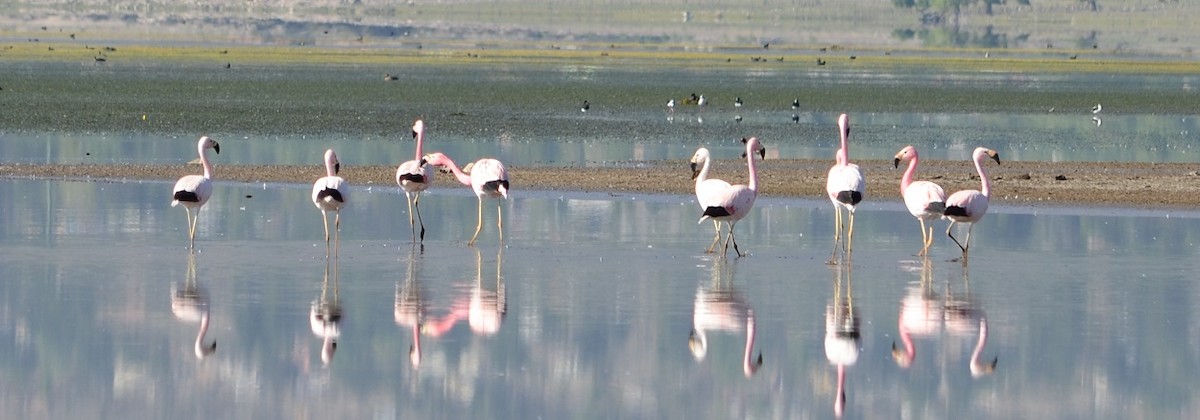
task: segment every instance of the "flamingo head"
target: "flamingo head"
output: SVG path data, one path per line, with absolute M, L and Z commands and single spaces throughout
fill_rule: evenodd
M 692 330 L 688 339 L 688 345 L 691 352 L 696 360 L 699 361 L 703 360 L 706 355 L 706 341 L 704 337 L 697 334 L 696 330 Z
M 333 149 L 328 149 L 325 153 L 324 158 L 327 168 L 333 168 L 333 174 L 339 173 L 340 169 L 340 162 L 336 154 Z
M 898 168 L 899 164 L 903 161 L 907 161 L 912 160 L 917 158 L 917 153 L 915 147 L 909 145 L 904 148 L 897 153 L 894 157 L 894 168 Z
M 844 113 L 839 116 L 838 120 L 838 124 L 841 134 L 844 138 L 848 138 L 850 130 L 849 123 L 849 118 L 847 114 Z
M 903 369 L 906 369 L 910 367 L 914 359 L 914 355 L 899 347 L 893 342 L 892 349 L 892 356 L 898 366 Z
M 418 137 L 423 134 L 424 130 L 424 124 L 422 120 L 417 120 L 414 124 L 412 128 L 412 134 L 414 139 Z
M 752 153 L 760 155 L 760 159 L 765 159 L 766 149 L 756 137 L 752 137 L 750 138 L 743 138 L 742 142 L 747 145 L 747 151 L 743 153 L 742 158 L 747 157 L 747 152 Z
M 692 171 L 692 179 L 696 179 L 700 172 L 700 170 L 704 163 L 710 159 L 709 151 L 705 148 L 701 147 L 694 154 L 690 161 L 690 167 Z
M 986 149 L 984 153 L 998 164 L 1000 164 L 1000 158 L 999 154 L 995 151 L 990 149 Z
M 752 377 L 762 365 L 763 361 L 762 354 L 760 353 L 757 358 L 753 361 L 746 363 L 744 367 L 744 374 L 746 378 Z
M 199 141 L 200 141 L 202 149 L 212 148 L 218 155 L 220 153 L 220 149 L 219 144 L 216 140 L 207 136 L 202 136 Z
M 976 379 L 985 376 L 992 374 L 995 370 L 998 363 L 998 357 L 996 357 L 990 362 L 986 362 L 977 364 L 973 362 L 970 366 L 971 377 Z
M 421 360 L 421 354 L 418 348 L 414 345 L 410 347 L 409 352 L 410 362 L 414 368 L 419 368 Z

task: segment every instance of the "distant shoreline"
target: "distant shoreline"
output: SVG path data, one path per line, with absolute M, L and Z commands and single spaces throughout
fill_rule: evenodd
M 1200 207 L 1200 172 L 1195 164 L 1174 163 L 1036 162 L 1003 161 L 1001 165 L 989 165 L 994 203 L 1021 205 L 1087 205 L 1138 208 L 1177 208 Z M 524 166 L 508 168 L 514 190 L 528 189 L 564 191 L 692 195 L 694 189 L 687 161 L 649 161 L 630 168 L 603 167 Z M 199 171 L 196 165 L 146 165 L 124 164 L 98 165 L 66 164 L 0 164 L 0 179 L 26 178 L 46 180 L 171 180 Z M 759 183 L 762 196 L 824 199 L 824 180 L 831 161 L 807 159 L 765 160 L 760 166 Z M 318 165 L 216 165 L 216 179 L 238 182 L 274 182 L 307 183 L 324 174 Z M 923 161 L 920 177 L 940 184 L 949 192 L 965 189 L 978 189 L 980 185 L 969 163 L 956 161 Z M 904 168 L 897 169 L 887 160 L 856 161 L 863 168 L 868 180 L 867 201 L 900 201 L 898 181 Z M 341 175 L 353 184 L 394 187 L 395 167 L 382 165 L 344 166 Z M 745 162 L 717 162 L 717 173 L 738 175 L 721 177 L 733 183 L 746 183 Z M 450 176 L 437 177 L 436 188 L 459 187 Z

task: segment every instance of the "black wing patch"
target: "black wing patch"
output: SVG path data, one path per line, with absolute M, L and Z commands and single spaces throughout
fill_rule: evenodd
M 837 200 L 842 203 L 852 205 L 856 205 L 862 201 L 863 196 L 861 192 L 855 191 L 842 191 L 837 194 Z
M 200 201 L 198 196 L 195 192 L 191 191 L 181 190 L 174 193 L 173 199 L 182 202 L 198 202 Z
M 323 200 L 327 197 L 331 197 L 335 201 L 340 202 L 344 202 L 342 195 L 338 190 L 330 188 L 326 188 L 317 193 L 318 200 Z

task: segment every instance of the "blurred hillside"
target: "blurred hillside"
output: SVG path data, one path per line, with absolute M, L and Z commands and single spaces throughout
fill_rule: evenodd
M 1091 51 L 1104 54 L 1143 55 L 1191 58 L 1200 42 L 1200 32 L 1191 29 L 1200 18 L 1200 2 L 1188 0 L 991 0 L 990 13 L 985 0 L 924 0 L 934 4 L 959 4 L 959 8 L 905 8 L 895 4 L 922 0 L 533 0 L 453 1 L 316 0 L 300 1 L 266 0 L 146 1 L 114 0 L 24 0 L 0 2 L 0 40 L 60 39 L 70 34 L 97 42 L 189 42 L 259 45 L 304 45 L 381 47 L 443 43 L 470 47 L 495 43 L 535 43 L 563 49 L 615 44 L 645 48 L 675 48 L 701 50 L 724 48 L 762 48 L 763 44 L 777 50 L 804 50 L 835 45 L 861 49 L 939 50 L 991 48 L 1033 50 Z

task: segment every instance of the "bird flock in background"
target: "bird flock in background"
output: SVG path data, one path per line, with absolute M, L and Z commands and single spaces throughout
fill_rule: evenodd
M 928 225 L 939 219 L 950 220 L 945 234 L 961 249 L 963 262 L 967 259 L 973 228 L 987 213 L 990 194 L 990 181 L 984 165 L 988 158 L 1000 164 L 999 155 L 993 150 L 982 147 L 973 150 L 972 159 L 981 181 L 981 188 L 959 191 L 947 196 L 942 187 L 930 181 L 916 180 L 919 157 L 916 147 L 905 146 L 894 157 L 894 166 L 909 162 L 900 182 L 900 194 L 907 210 L 919 221 L 922 241 L 918 256 L 927 256 L 933 241 L 933 227 Z M 422 243 L 426 232 L 420 211 L 420 195 L 432 185 L 436 167 L 454 176 L 457 181 L 473 190 L 478 200 L 476 230 L 467 244 L 473 247 L 483 228 L 484 199 L 496 199 L 498 239 L 503 242 L 503 208 L 501 199 L 507 199 L 510 185 L 505 165 L 497 159 L 481 158 L 461 168 L 443 152 L 424 154 L 425 124 L 418 119 L 411 128 L 415 143 L 414 158 L 399 165 L 395 178 L 407 201 L 413 243 Z M 701 209 L 699 224 L 711 219 L 716 235 L 706 251 L 726 255 L 731 243 L 738 258 L 746 255 L 737 244 L 734 227 L 751 212 L 759 191 L 756 158 L 765 159 L 766 149 L 757 137 L 743 138 L 749 183 L 737 185 L 712 177 L 710 173 L 712 158 L 708 148 L 700 147 L 690 159 L 696 199 Z M 834 265 L 850 260 L 853 252 L 853 236 L 856 207 L 865 199 L 866 179 L 859 166 L 851 162 L 849 154 L 850 118 L 842 113 L 837 120 L 840 142 L 826 180 L 826 191 L 835 211 L 833 249 L 828 264 Z M 349 201 L 348 182 L 338 175 L 341 166 L 334 149 L 329 149 L 324 153 L 325 175 L 313 184 L 312 201 L 322 215 L 327 251 L 332 240 L 336 250 L 340 232 L 340 211 Z M 197 151 L 203 170 L 203 175 L 185 175 L 174 186 L 172 206 L 183 205 L 186 211 L 190 249 L 194 249 L 196 228 L 200 210 L 211 196 L 214 171 L 205 151 L 210 149 L 219 154 L 220 148 L 217 140 L 204 136 L 198 140 Z M 961 241 L 953 235 L 955 224 L 968 224 L 966 238 Z M 704 95 L 694 95 L 684 102 L 701 106 L 706 102 Z M 327 216 L 331 211 L 334 219 L 331 233 Z M 742 104 L 740 96 L 734 106 Z M 667 104 L 673 110 L 673 100 Z

